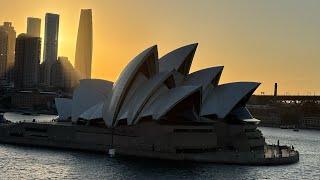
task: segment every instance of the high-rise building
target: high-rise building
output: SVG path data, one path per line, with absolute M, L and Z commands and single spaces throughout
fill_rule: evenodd
M 51 66 L 51 83 L 52 87 L 64 90 L 71 90 L 74 86 L 76 83 L 76 77 L 75 70 L 70 62 L 67 57 L 59 57 L 57 62 Z
M 44 83 L 48 86 L 50 86 L 50 80 L 51 66 L 57 61 L 58 43 L 59 23 L 59 16 L 60 15 L 56 14 L 47 13 L 45 17 L 45 32 L 43 61 L 44 63 Z
M 41 51 L 41 38 L 39 37 L 32 37 L 25 34 L 21 34 L 17 37 L 16 41 L 15 56 L 15 66 L 14 84 L 15 88 L 22 89 L 36 88 L 38 85 L 39 67 Z
M 78 31 L 76 48 L 75 61 L 75 69 L 79 72 L 81 80 L 82 79 L 87 79 L 91 78 L 91 74 L 92 54 L 92 35 L 93 37 L 92 28 L 92 10 L 90 9 L 82 9 L 81 12 Z
M 27 35 L 29 36 L 36 37 L 40 37 L 41 27 L 41 20 L 40 18 L 28 17 L 27 20 Z
M 45 83 L 46 82 L 45 79 L 45 64 L 46 63 L 42 62 L 39 67 L 39 83 L 40 87 L 45 88 L 47 87 Z
M 15 48 L 16 34 L 11 22 L 4 22 L 4 23 L 0 28 L 0 86 L 6 85 L 11 83 L 13 81 L 13 77 L 14 55 Z

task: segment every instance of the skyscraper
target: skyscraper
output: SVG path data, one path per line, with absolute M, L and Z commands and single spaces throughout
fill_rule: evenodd
M 44 49 L 44 53 L 43 57 L 44 65 L 44 83 L 48 86 L 50 86 L 50 77 L 51 67 L 57 60 L 58 43 L 59 23 L 59 16 L 60 15 L 56 14 L 47 13 L 45 19 L 45 30 Z
M 82 79 L 86 79 L 91 78 L 91 74 L 92 54 L 92 10 L 90 9 L 82 9 L 81 12 L 79 25 L 78 32 L 76 49 L 75 60 L 75 68 L 80 74 L 80 78 Z
M 76 77 L 75 70 L 70 62 L 67 57 L 58 57 L 58 61 L 54 64 L 52 65 L 51 70 L 51 85 L 56 88 L 64 90 L 71 90 L 72 88 L 76 83 Z
M 37 87 L 38 83 L 40 57 L 41 53 L 41 38 L 39 37 L 32 37 L 25 34 L 21 34 L 17 37 L 16 41 L 15 56 L 15 69 L 14 84 L 15 88 L 22 89 L 34 88 Z
M 39 18 L 28 17 L 27 20 L 27 35 L 29 36 L 36 37 L 40 37 L 41 27 L 41 19 Z
M 14 57 L 15 45 L 16 37 L 16 33 L 13 26 L 11 22 L 4 22 L 4 23 L 0 28 L 0 82 L 0 86 L 7 84 L 13 81 L 12 75 L 13 76 Z

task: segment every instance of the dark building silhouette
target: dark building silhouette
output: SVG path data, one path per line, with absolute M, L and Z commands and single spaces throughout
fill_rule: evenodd
M 39 66 L 39 75 L 38 82 L 39 80 L 39 85 L 41 88 L 45 88 L 47 87 L 45 83 L 45 64 L 43 61 Z
M 71 90 L 74 86 L 76 83 L 76 79 L 75 70 L 70 62 L 67 57 L 59 57 L 57 62 L 52 65 L 51 70 L 51 86 L 62 90 Z
M 78 30 L 77 41 L 75 59 L 75 68 L 79 73 L 81 79 L 90 79 L 91 77 L 92 52 L 92 10 L 90 9 L 82 9 L 81 12 L 79 26 Z
M 59 23 L 59 16 L 60 15 L 56 14 L 47 13 L 45 19 L 45 32 L 43 61 L 44 65 L 44 81 L 43 83 L 48 86 L 50 86 L 50 79 L 51 67 L 57 60 L 58 43 Z
M 55 98 L 59 97 L 59 94 L 54 92 L 45 92 L 29 90 L 22 90 L 24 91 L 19 91 L 14 93 L 11 97 L 11 102 L 12 106 L 16 108 L 20 108 L 32 110 L 49 110 L 53 108 Z
M 4 22 L 4 23 L 0 28 L 0 87 L 7 86 L 11 84 L 12 84 L 13 79 L 12 77 L 13 73 L 14 59 L 15 44 L 16 38 L 16 33 L 13 26 L 11 22 Z
M 36 88 L 38 85 L 39 67 L 41 51 L 41 38 L 39 37 L 32 37 L 25 34 L 21 34 L 17 37 L 16 41 L 15 56 L 15 67 L 14 84 L 15 88 L 22 89 Z
M 27 20 L 27 35 L 29 36 L 36 37 L 40 37 L 41 27 L 41 19 L 39 18 L 28 17 Z

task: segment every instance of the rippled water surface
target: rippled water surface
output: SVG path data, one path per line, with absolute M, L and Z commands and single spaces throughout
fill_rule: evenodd
M 248 166 L 228 165 L 193 163 L 181 163 L 140 159 L 116 158 L 112 159 L 102 154 L 96 154 L 40 148 L 23 147 L 10 145 L 0 145 L 0 179 L 99 179 L 320 179 L 320 131 L 306 130 L 300 130 L 298 133 L 291 130 L 285 130 L 269 128 L 260 128 L 269 143 L 276 143 L 279 138 L 281 144 L 295 145 L 293 146 L 300 151 L 300 162 L 292 165 L 272 166 Z

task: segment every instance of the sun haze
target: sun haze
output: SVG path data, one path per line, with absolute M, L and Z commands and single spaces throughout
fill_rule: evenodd
M 93 54 L 92 77 L 106 79 L 114 81 L 127 63 L 136 55 L 143 50 L 155 44 L 159 47 L 159 57 L 178 47 L 195 42 L 199 43 L 198 49 L 195 56 L 191 71 L 211 66 L 224 65 L 224 69 L 222 83 L 242 79 L 248 81 L 257 81 L 263 83 L 256 93 L 264 92 L 271 95 L 274 81 L 279 83 L 279 94 L 320 94 L 320 81 L 319 76 L 320 58 L 320 20 L 319 1 L 313 0 L 308 1 L 286 0 L 251 1 L 247 0 L 241 1 L 207 0 L 196 1 L 190 0 L 165 0 L 161 1 L 151 0 L 120 1 L 114 0 L 70 0 L 66 1 L 58 0 L 11 0 L 9 4 L 7 0 L 0 0 L 1 22 L 8 21 L 12 22 L 18 34 L 26 31 L 26 25 L 27 17 L 38 17 L 42 19 L 42 41 L 44 29 L 44 17 L 47 12 L 60 14 L 59 46 L 58 56 L 68 56 L 72 63 L 74 62 L 76 39 L 80 13 L 81 9 L 91 8 L 93 12 Z

